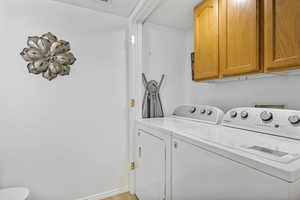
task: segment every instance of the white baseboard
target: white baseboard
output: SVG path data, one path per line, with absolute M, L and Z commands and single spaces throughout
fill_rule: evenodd
M 119 188 L 109 191 L 104 192 L 99 194 L 95 194 L 87 197 L 79 198 L 81 199 L 75 199 L 78 200 L 99 200 L 103 199 L 116 195 L 123 193 L 128 192 L 128 186 L 124 186 L 124 187 Z

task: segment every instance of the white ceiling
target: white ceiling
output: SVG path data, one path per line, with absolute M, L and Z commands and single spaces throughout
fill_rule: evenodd
M 156 24 L 162 25 L 179 29 L 186 30 L 192 29 L 193 25 L 193 10 L 196 5 L 203 1 L 204 0 L 163 0 L 161 4 L 151 15 L 146 22 L 150 22 Z
M 107 12 L 116 15 L 124 17 L 129 17 L 131 13 L 137 4 L 140 0 L 109 0 L 109 3 L 104 3 L 103 1 L 99 0 L 53 0 L 74 5 L 81 7 L 88 8 L 96 11 Z

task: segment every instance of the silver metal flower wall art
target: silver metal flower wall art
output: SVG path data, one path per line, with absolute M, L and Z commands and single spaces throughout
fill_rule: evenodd
M 70 66 L 74 64 L 76 60 L 75 56 L 69 51 L 71 50 L 69 42 L 62 40 L 58 40 L 57 37 L 49 32 L 49 33 L 44 34 L 40 37 L 37 36 L 29 37 L 27 42 L 28 48 L 24 48 L 22 52 L 20 53 L 25 61 L 29 62 L 27 66 L 29 73 L 35 74 L 37 75 L 42 74 L 42 76 L 50 81 L 57 77 L 59 75 L 64 76 L 69 75 L 71 70 Z

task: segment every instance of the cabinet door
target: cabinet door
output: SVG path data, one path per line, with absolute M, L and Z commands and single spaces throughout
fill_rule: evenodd
M 179 140 L 173 140 L 172 161 L 172 200 L 288 200 L 289 196 L 289 184 L 286 182 L 250 168 L 201 148 L 192 144 Z
M 259 50 L 260 21 L 259 22 L 260 6 L 260 0 L 220 0 L 220 48 L 220 69 L 222 77 L 245 74 L 258 72 L 261 71 Z
M 265 0 L 265 66 L 265 71 L 268 72 L 300 68 L 300 0 Z
M 194 11 L 195 29 L 195 45 L 194 76 L 194 80 L 198 81 L 218 78 L 219 74 L 219 40 L 218 36 L 219 32 L 218 23 L 219 19 L 218 18 L 218 0 L 208 0 L 196 7 Z
M 137 138 L 137 154 L 136 183 L 136 193 L 137 197 L 141 200 L 161 200 L 165 199 L 165 177 L 166 171 L 165 173 L 166 165 L 165 160 L 166 152 L 166 148 L 163 140 L 157 137 L 142 131 L 139 131 Z

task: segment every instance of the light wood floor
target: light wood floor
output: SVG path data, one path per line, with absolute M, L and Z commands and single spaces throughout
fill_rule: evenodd
M 103 200 L 138 200 L 136 197 L 128 193 L 123 193 L 125 194 L 121 194 L 116 196 L 110 197 L 106 199 Z

